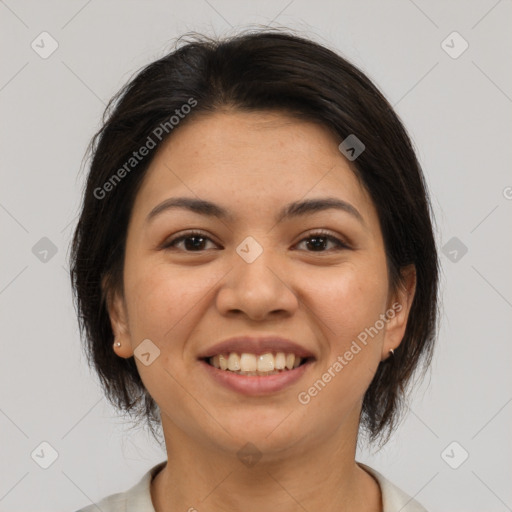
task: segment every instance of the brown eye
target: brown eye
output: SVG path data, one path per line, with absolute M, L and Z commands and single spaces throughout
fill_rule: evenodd
M 175 248 L 182 242 L 184 242 L 184 248 L 185 252 L 199 252 L 206 249 L 205 248 L 206 241 L 210 241 L 212 240 L 201 232 L 191 232 L 181 235 L 170 240 L 165 243 L 162 248 L 167 249 Z
M 317 231 L 302 239 L 300 243 L 306 243 L 307 252 L 329 252 L 333 250 L 351 249 L 348 245 L 336 237 L 324 231 Z M 205 246 L 209 241 L 214 243 L 211 238 L 198 231 L 194 231 L 183 234 L 173 238 L 166 242 L 161 249 L 172 249 L 179 248 L 178 246 L 183 243 L 181 249 L 187 252 L 201 252 L 208 249 Z M 328 243 L 334 244 L 334 249 L 327 249 Z
M 307 240 L 307 246 L 310 250 L 306 252 L 330 252 L 325 250 L 324 250 L 326 246 L 329 242 L 333 243 L 335 247 L 333 250 L 349 249 L 349 246 L 336 237 L 325 232 L 321 231 L 312 233 L 301 241 L 300 244 Z

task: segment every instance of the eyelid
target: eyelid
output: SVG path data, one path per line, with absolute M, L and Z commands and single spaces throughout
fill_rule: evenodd
M 165 239 L 159 247 L 159 249 L 170 249 L 172 244 L 180 242 L 184 239 L 195 236 L 202 237 L 211 241 L 217 245 L 220 245 L 214 240 L 213 240 L 212 236 L 200 230 L 196 229 L 192 229 L 178 234 Z M 182 251 L 187 253 L 196 252 L 203 252 L 201 251 Z
M 336 245 L 335 251 L 338 250 L 351 249 L 352 245 L 345 237 L 335 234 L 328 230 L 324 229 L 314 229 L 301 235 L 299 241 L 293 245 L 295 246 L 308 239 L 316 236 L 325 238 L 332 242 Z M 200 230 L 192 229 L 167 239 L 158 247 L 163 250 L 172 248 L 172 245 L 182 241 L 187 238 L 196 236 L 204 238 L 218 245 L 220 245 L 208 234 Z M 204 252 L 204 250 L 200 251 L 182 251 L 186 253 Z M 318 251 L 320 253 L 331 253 L 333 249 L 325 251 Z M 316 251 L 304 251 L 307 252 L 315 253 Z
M 305 234 L 300 235 L 300 240 L 295 245 L 301 243 L 306 239 L 311 238 L 316 236 L 325 238 L 331 241 L 336 244 L 337 248 L 335 250 L 352 249 L 352 244 L 344 237 L 328 230 L 319 228 L 320 229 L 314 229 L 305 233 Z M 320 253 L 328 253 L 332 251 L 320 251 Z M 313 253 L 316 251 L 305 251 Z

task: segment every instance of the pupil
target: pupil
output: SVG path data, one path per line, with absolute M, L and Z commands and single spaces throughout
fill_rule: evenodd
M 309 239 L 312 241 L 314 241 L 313 246 L 318 249 L 319 248 L 325 248 L 325 242 L 326 238 L 324 237 L 313 237 Z M 318 243 L 319 240 L 323 241 L 323 243 Z M 310 243 L 311 245 L 311 242 L 307 242 Z
M 204 241 L 204 237 L 196 236 L 191 236 L 193 237 L 188 237 L 185 241 L 185 245 L 187 249 L 193 248 L 198 249 L 196 248 L 201 248 L 201 246 L 203 242 L 195 243 L 190 244 L 189 241 L 193 239 L 197 241 L 198 240 Z

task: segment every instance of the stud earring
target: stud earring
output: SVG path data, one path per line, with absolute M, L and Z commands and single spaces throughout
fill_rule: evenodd
M 389 351 L 392 356 L 394 356 L 394 351 L 395 350 L 391 349 Z

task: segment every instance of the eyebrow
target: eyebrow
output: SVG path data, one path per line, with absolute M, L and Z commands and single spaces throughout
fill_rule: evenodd
M 348 213 L 366 227 L 364 219 L 358 210 L 351 204 L 343 200 L 333 197 L 319 198 L 295 201 L 284 206 L 278 213 L 276 217 L 276 223 L 293 218 L 330 209 L 335 209 Z M 201 215 L 218 218 L 224 220 L 233 220 L 234 216 L 230 211 L 212 202 L 201 199 L 186 197 L 177 197 L 167 199 L 153 208 L 146 218 L 146 224 L 163 212 L 173 209 L 185 209 Z

